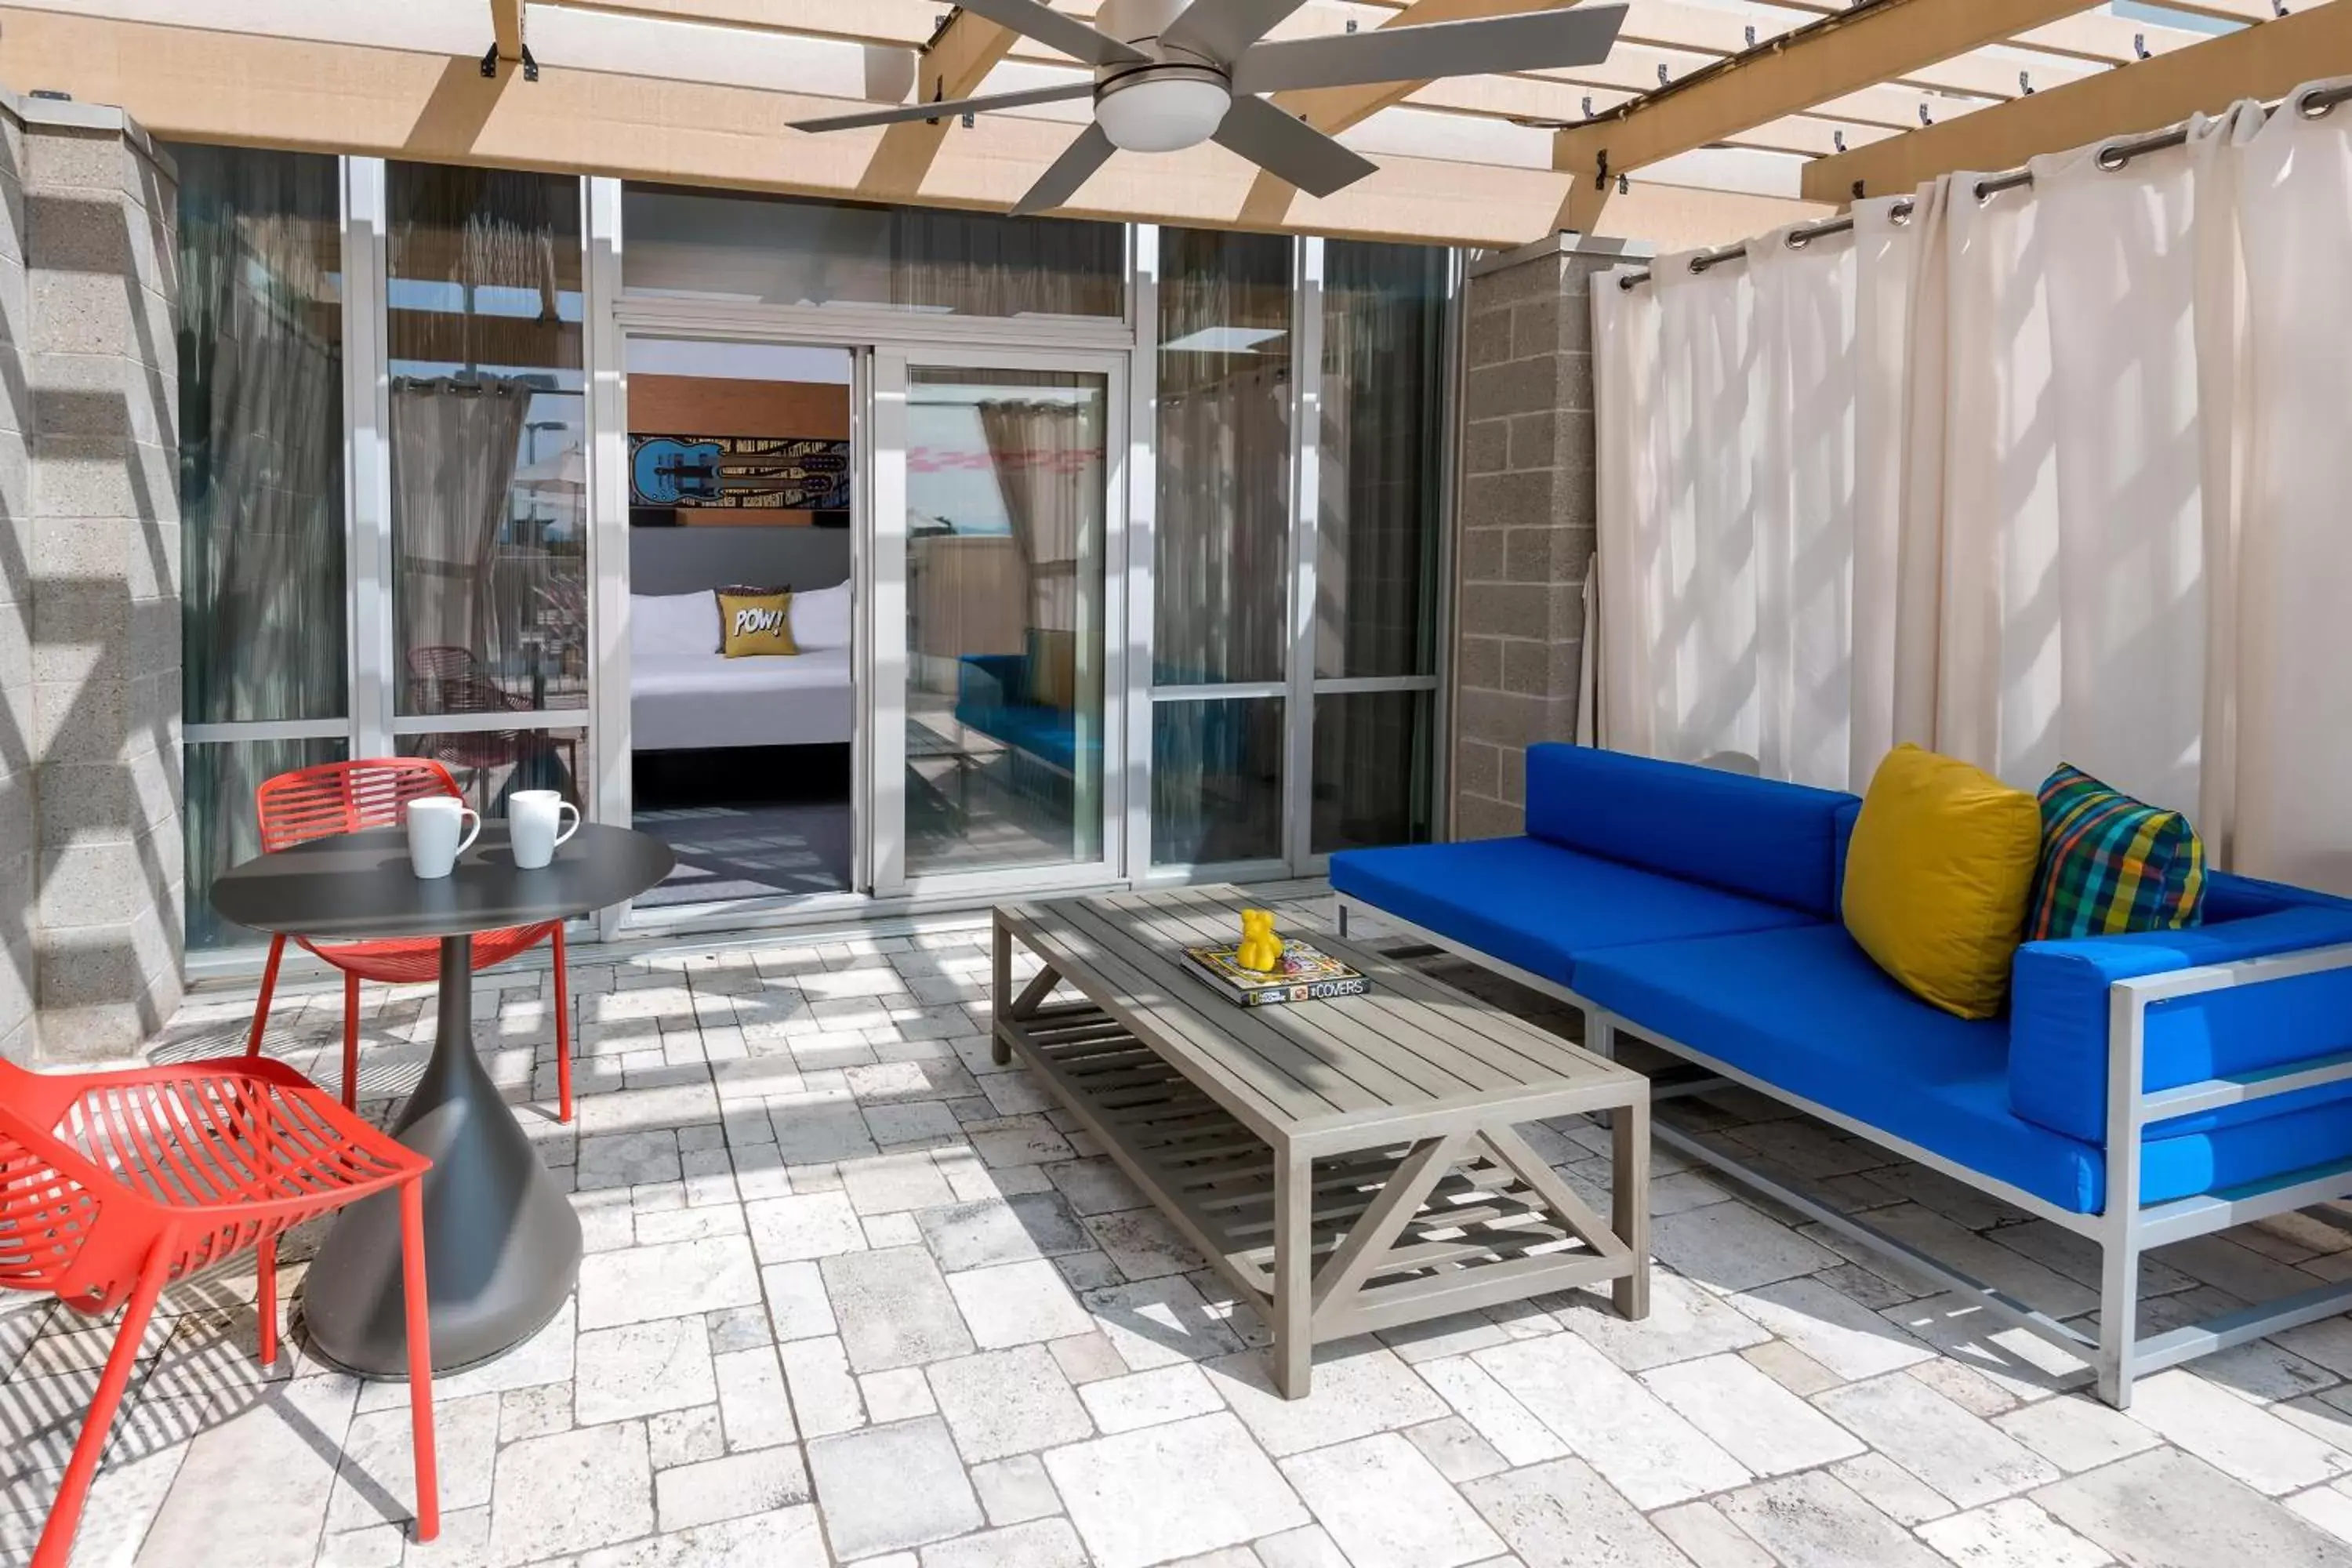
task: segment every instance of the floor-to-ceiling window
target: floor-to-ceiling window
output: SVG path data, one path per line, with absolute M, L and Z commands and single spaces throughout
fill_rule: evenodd
M 1164 228 L 1158 233 L 1157 370 L 1151 865 L 1164 867 L 1280 863 L 1300 869 L 1335 848 L 1428 838 L 1434 791 L 1453 254 L 1437 248 Z
M 346 565 L 340 165 L 332 156 L 188 146 L 173 149 L 179 168 L 181 315 L 179 361 L 184 756 L 188 941 L 204 949 L 248 939 L 211 913 L 207 893 L 219 870 L 258 851 L 252 791 L 270 774 L 346 755 L 351 709 Z
M 589 776 L 589 602 L 580 181 L 572 177 L 395 163 L 384 170 L 394 728 L 397 751 L 442 762 L 479 811 L 499 816 L 515 789 L 554 789 L 585 808 Z

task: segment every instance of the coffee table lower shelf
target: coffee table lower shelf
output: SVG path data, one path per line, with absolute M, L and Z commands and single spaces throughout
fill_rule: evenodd
M 1615 1282 L 1619 1310 L 1635 1317 L 1646 1312 L 1645 1258 L 1622 1237 L 1628 1204 L 1646 1210 L 1646 1161 L 1637 1162 L 1635 1191 L 1618 1194 L 1619 1223 L 1613 1226 L 1588 1206 L 1499 1115 L 1482 1120 L 1467 1108 L 1452 1131 L 1366 1126 L 1352 1147 L 1346 1130 L 1317 1131 L 1312 1152 L 1286 1158 L 1093 1001 L 1049 1004 L 996 1022 L 996 1040 L 1042 1074 L 1063 1104 L 1276 1333 L 1276 1380 L 1290 1397 L 1304 1394 L 1312 1344 L 1606 1281 Z M 1306 1226 L 1311 1301 L 1284 1311 L 1277 1244 L 1286 1169 L 1307 1173 Z M 1285 1321 L 1306 1342 L 1286 1347 Z M 1628 1142 L 1646 1129 L 1621 1128 Z

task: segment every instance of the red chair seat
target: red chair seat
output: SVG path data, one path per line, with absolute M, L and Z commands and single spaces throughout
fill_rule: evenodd
M 437 978 L 440 942 L 434 938 L 375 940 L 346 943 L 323 943 L 297 938 L 300 945 L 341 971 L 381 983 L 413 983 Z M 472 966 L 478 971 L 499 963 L 556 934 L 561 922 L 548 922 L 526 927 L 508 928 L 479 933 L 473 938 Z

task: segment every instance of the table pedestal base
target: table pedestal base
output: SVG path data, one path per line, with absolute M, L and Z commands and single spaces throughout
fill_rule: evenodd
M 488 1361 L 528 1339 L 554 1316 L 575 1284 L 583 1246 L 578 1216 L 547 1172 L 480 1061 L 471 1036 L 471 938 L 456 935 L 441 942 L 437 1033 L 432 1058 L 393 1129 L 401 1142 L 435 1162 L 422 1184 L 434 1368 L 438 1373 Z M 305 1278 L 303 1312 L 310 1341 L 326 1361 L 374 1378 L 403 1378 L 407 1373 L 398 1215 L 394 1194 L 385 1194 L 353 1205 L 332 1225 Z

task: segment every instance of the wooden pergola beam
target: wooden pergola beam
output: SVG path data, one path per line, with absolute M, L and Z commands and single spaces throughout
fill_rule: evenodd
M 1799 36 L 1727 61 L 1713 70 L 1647 95 L 1608 115 L 1556 134 L 1553 165 L 1576 179 L 1560 226 L 1591 232 L 1595 228 L 1620 175 L 1981 47 L 2083 9 L 2083 0 L 1880 0 L 1864 10 L 1828 18 Z
M 930 41 L 918 63 L 916 96 L 919 100 L 963 99 L 976 94 L 991 71 L 1011 50 L 1016 37 L 1008 29 L 968 11 L 958 11 Z M 889 127 L 881 136 L 860 184 L 862 192 L 880 198 L 903 199 L 919 190 L 940 153 L 953 121 L 944 118 L 938 121 L 909 121 Z
M 1807 198 L 1824 203 L 1911 190 L 1923 181 L 1954 170 L 2000 171 L 2022 165 L 2033 156 L 2177 123 L 2198 110 L 2217 111 L 2241 98 L 2273 99 L 2305 81 L 2352 71 L 2352 3 L 2330 3 L 2315 6 L 2187 48 L 1815 162 L 1805 168 L 1801 184 Z

